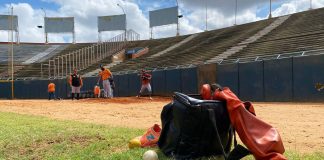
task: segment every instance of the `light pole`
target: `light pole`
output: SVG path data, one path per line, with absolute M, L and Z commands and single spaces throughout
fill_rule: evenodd
M 179 30 L 179 7 L 178 0 L 176 0 L 178 13 L 177 18 L 177 31 L 176 36 L 179 36 L 180 35 Z
M 269 15 L 269 19 L 272 18 L 272 0 L 270 0 L 270 6 Z
M 237 25 L 237 0 L 235 0 L 235 21 L 234 25 Z
M 127 19 L 125 11 L 123 7 L 119 4 L 116 5 L 119 6 L 122 10 L 125 15 L 125 42 L 127 39 Z
M 11 39 L 11 48 L 10 46 L 11 54 L 11 98 L 14 99 L 14 67 L 13 62 L 14 64 L 13 57 L 13 38 L 14 40 L 13 36 L 14 38 L 13 33 L 14 26 L 13 19 L 13 6 L 10 7 L 11 11 L 10 25 L 11 33 L 10 35 Z
M 208 19 L 207 10 L 208 12 L 207 7 L 207 0 L 205 0 L 205 20 L 206 20 L 205 24 L 206 22 L 205 26 L 205 28 L 206 26 L 205 31 L 208 31 Z
M 45 29 L 46 25 L 45 27 L 46 19 L 47 15 L 46 17 L 46 10 L 45 12 L 44 8 L 41 8 L 44 13 L 44 28 L 45 40 L 45 44 L 48 44 L 48 38 L 47 33 Z
M 310 11 L 312 8 L 312 0 L 310 0 Z

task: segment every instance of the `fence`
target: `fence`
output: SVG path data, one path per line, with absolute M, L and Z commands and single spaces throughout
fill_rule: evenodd
M 72 73 L 74 69 L 77 69 L 78 71 L 83 70 L 96 63 L 108 57 L 125 48 L 127 44 L 140 39 L 140 35 L 133 30 L 129 30 L 126 35 L 125 33 L 118 35 L 107 41 L 101 42 L 88 47 L 85 47 L 68 53 L 64 55 L 60 55 L 55 57 L 51 59 L 46 63 L 41 63 L 41 74 L 42 78 L 44 77 L 46 72 L 49 79 L 63 78 Z
M 288 58 L 293 57 L 308 56 L 315 55 L 319 55 L 324 54 L 324 49 L 320 49 L 316 50 L 312 50 L 295 52 L 283 53 L 275 54 L 260 56 L 254 56 L 241 58 L 229 59 L 220 59 L 213 62 L 210 63 L 224 64 L 241 63 L 247 63 L 251 62 L 268 60 L 277 59 Z M 207 64 L 206 62 L 205 64 Z
M 240 63 L 205 65 L 211 67 L 206 75 L 215 77 L 208 77 L 202 81 L 204 82 L 215 79 L 217 83 L 231 88 L 242 100 L 251 101 L 271 101 L 320 102 L 324 102 L 324 91 L 319 92 L 315 88 L 315 83 L 324 83 L 324 56 L 321 52 L 303 53 L 298 56 L 279 56 L 279 58 L 264 60 L 259 60 L 247 63 Z M 169 96 L 175 91 L 189 94 L 198 93 L 201 79 L 198 78 L 203 67 L 190 65 L 168 67 L 157 69 L 153 69 L 152 73 L 153 77 L 152 83 L 153 95 Z M 114 73 L 114 78 L 116 85 L 116 89 L 114 90 L 115 96 L 135 96 L 139 90 L 140 84 L 140 80 L 136 71 L 129 71 L 126 73 Z M 48 80 L 36 80 L 32 81 L 15 81 L 15 91 L 17 98 L 45 98 Z M 69 89 L 65 79 L 55 80 L 57 84 L 59 94 L 63 97 L 68 97 Z M 11 93 L 10 86 L 10 82 L 2 82 L 0 85 L 1 90 L 0 94 L 0 98 L 10 98 Z M 83 90 L 92 90 L 96 81 L 96 77 L 88 77 L 84 79 L 85 85 Z
M 250 101 L 255 101 L 288 102 L 292 101 L 299 102 L 324 102 L 324 92 L 320 90 L 320 92 L 315 89 L 315 83 L 324 83 L 324 57 L 323 53 L 318 55 L 308 56 L 301 56 L 286 58 L 252 62 L 248 63 L 241 63 L 217 65 L 217 71 L 216 78 L 218 83 L 233 88 L 234 92 L 243 100 Z

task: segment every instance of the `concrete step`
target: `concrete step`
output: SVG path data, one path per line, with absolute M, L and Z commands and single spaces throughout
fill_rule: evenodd
M 180 42 L 177 43 L 171 46 L 166 49 L 155 54 L 150 56 L 150 57 L 147 58 L 153 58 L 158 57 L 177 48 L 190 41 L 198 36 L 200 34 L 194 34 L 186 38 Z
M 278 18 L 278 19 L 273 22 L 268 26 L 263 29 L 252 36 L 246 39 L 234 46 L 228 49 L 224 52 L 206 61 L 207 63 L 211 63 L 222 59 L 226 59 L 226 58 L 239 52 L 250 44 L 256 41 L 262 37 L 269 33 L 277 27 L 286 21 L 290 16 L 291 15 L 286 15 L 288 16 L 283 16 Z

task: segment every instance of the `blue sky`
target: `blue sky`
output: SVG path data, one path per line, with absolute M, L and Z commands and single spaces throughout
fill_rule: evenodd
M 128 28 L 140 33 L 143 39 L 149 38 L 149 30 L 148 11 L 176 6 L 176 0 L 0 0 L 0 14 L 6 14 L 8 10 L 8 4 L 14 4 L 14 13 L 18 15 L 19 19 L 19 23 L 20 37 L 21 41 L 32 42 L 44 42 L 44 31 L 35 26 L 43 24 L 43 12 L 41 8 L 46 10 L 47 16 L 58 17 L 71 16 L 75 17 L 75 29 L 77 42 L 92 42 L 97 40 L 97 29 L 96 22 L 97 16 L 122 14 L 121 10 L 116 3 L 122 4 L 126 11 Z M 190 34 L 205 31 L 205 1 L 208 5 L 208 30 L 217 29 L 232 26 L 234 23 L 235 0 L 179 0 L 180 13 L 185 16 L 179 20 L 180 28 L 180 34 Z M 266 19 L 269 13 L 269 0 L 238 0 L 237 24 L 241 24 Z M 304 11 L 309 9 L 309 4 L 310 0 L 273 0 L 272 6 L 273 16 L 279 16 Z M 170 37 L 176 34 L 176 25 L 168 25 L 154 28 L 154 38 Z M 50 34 L 50 42 L 71 42 L 72 38 L 70 34 Z M 324 0 L 312 0 L 314 9 L 324 7 Z M 121 33 L 119 30 L 115 32 L 105 32 L 102 38 L 107 39 Z M 0 31 L 0 41 L 7 41 L 8 37 L 6 32 Z
M 40 0 L 1 0 L 0 3 L 0 5 L 15 3 L 28 3 L 36 9 L 41 8 L 46 8 L 51 10 L 55 10 L 59 9 L 59 5 L 56 4 L 52 2 L 48 2 Z
M 174 0 L 134 0 L 135 4 L 136 3 L 146 16 L 148 16 L 148 11 L 156 9 L 171 7 L 176 5 L 176 1 Z M 48 0 L 1 0 L 0 2 L 0 6 L 3 6 L 7 4 L 16 3 L 26 3 L 30 4 L 33 8 L 38 9 L 43 8 L 49 10 L 58 10 L 60 7 L 60 5 L 52 1 Z M 267 4 L 259 6 L 260 9 L 256 14 L 261 17 L 267 16 L 269 12 L 269 6 L 270 5 Z M 274 11 L 277 8 L 287 0 L 282 0 L 278 1 L 274 1 L 272 6 Z M 180 9 L 183 10 L 183 13 L 186 13 L 184 7 Z M 239 5 L 243 1 L 238 1 Z M 180 6 L 181 7 L 181 0 L 179 0 Z M 120 2 L 122 3 L 125 1 L 123 0 Z M 238 10 L 240 9 L 239 7 Z

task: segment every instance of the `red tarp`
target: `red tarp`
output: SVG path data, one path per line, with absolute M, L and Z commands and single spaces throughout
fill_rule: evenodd
M 251 103 L 248 102 L 244 103 L 228 88 L 224 87 L 222 91 L 219 90 L 215 91 L 214 99 L 221 100 L 225 100 L 227 104 L 227 109 L 229 113 L 231 122 L 238 134 L 241 140 L 245 145 L 252 153 L 254 157 L 258 160 L 287 160 L 283 155 L 285 150 L 280 136 L 277 130 L 273 127 L 267 123 L 257 118 L 255 115 L 254 109 Z

